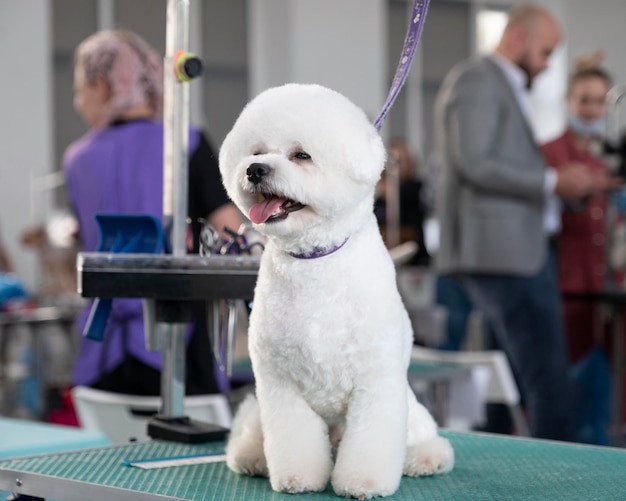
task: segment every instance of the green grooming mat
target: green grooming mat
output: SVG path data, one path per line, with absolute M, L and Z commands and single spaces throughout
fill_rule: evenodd
M 322 500 L 337 499 L 330 487 L 324 492 L 296 496 L 272 492 L 268 479 L 243 476 L 232 473 L 223 462 L 146 470 L 122 465 L 124 461 L 216 452 L 224 448 L 224 443 L 193 445 L 154 441 L 150 442 L 0 461 L 0 488 L 62 501 L 158 500 L 173 499 L 201 501 L 216 500 Z M 484 434 L 444 432 L 456 451 L 456 465 L 451 473 L 421 478 L 403 478 L 399 490 L 389 500 L 500 500 L 511 499 L 534 500 L 626 500 L 626 450 L 585 446 Z

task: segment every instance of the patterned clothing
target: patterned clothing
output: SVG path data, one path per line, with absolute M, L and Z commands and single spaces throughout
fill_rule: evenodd
M 558 263 L 559 285 L 562 292 L 582 292 L 598 290 L 602 288 L 605 277 L 605 217 L 607 206 L 606 196 L 597 195 L 589 198 L 582 203 L 564 206 L 562 213 L 562 228 L 558 240 Z M 593 346 L 599 324 L 594 311 L 596 307 L 592 302 L 571 301 L 564 304 L 565 325 L 570 361 L 576 362 L 586 355 Z M 604 171 L 606 167 L 599 158 L 578 147 L 571 132 L 567 130 L 562 136 L 542 146 L 547 163 L 557 169 L 569 163 L 576 162 L 584 164 L 593 171 Z

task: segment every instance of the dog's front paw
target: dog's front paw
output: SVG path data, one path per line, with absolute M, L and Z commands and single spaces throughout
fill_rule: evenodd
M 319 492 L 325 490 L 328 480 L 327 476 L 315 478 L 310 475 L 305 475 L 293 473 L 286 473 L 281 475 L 271 475 L 270 478 L 271 485 L 274 490 L 278 492 L 283 492 L 293 494 L 311 492 Z
M 268 477 L 268 469 L 266 459 L 261 445 L 244 447 L 239 443 L 237 447 L 233 447 L 233 444 L 229 444 L 226 452 L 227 464 L 230 469 L 235 472 L 240 474 L 244 474 L 252 476 L 259 476 Z
M 247 458 L 237 457 L 235 458 L 227 458 L 227 464 L 230 469 L 236 473 L 252 476 L 268 477 L 268 471 L 264 458 Z
M 335 493 L 339 496 L 360 499 L 367 499 L 388 496 L 395 492 L 399 486 L 400 480 L 399 472 L 396 474 L 379 470 L 373 473 L 367 473 L 366 468 L 361 468 L 357 467 L 338 470 L 336 466 L 332 476 L 332 486 Z
M 346 481 L 333 478 L 332 484 L 334 492 L 339 496 L 363 500 L 378 497 L 384 497 L 392 494 L 398 489 L 398 484 L 388 485 L 383 485 L 378 479 L 368 478 L 353 478 Z
M 332 467 L 332 462 L 328 445 L 324 442 L 316 452 L 315 444 L 311 444 L 306 453 L 297 452 L 294 456 L 284 449 L 276 451 L 276 455 L 272 456 L 268 455 L 269 459 L 270 482 L 273 489 L 278 492 L 293 493 L 317 492 L 325 490 L 329 480 Z
M 448 440 L 439 436 L 436 436 L 432 438 L 408 447 L 403 471 L 404 475 L 413 476 L 424 476 L 448 472 L 453 468 L 454 462 L 454 452 Z

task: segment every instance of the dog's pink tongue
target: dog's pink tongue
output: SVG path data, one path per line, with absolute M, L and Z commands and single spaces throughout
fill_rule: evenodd
M 262 202 L 255 204 L 250 208 L 249 217 L 252 222 L 256 224 L 260 224 L 265 222 L 286 200 L 285 198 L 272 197 Z

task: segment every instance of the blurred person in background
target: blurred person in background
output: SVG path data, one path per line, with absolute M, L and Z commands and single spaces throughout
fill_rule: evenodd
M 3 236 L 0 231 L 0 272 L 9 273 L 14 272 L 14 268 L 7 249 L 4 243 Z
M 520 4 L 510 10 L 503 34 L 493 53 L 461 62 L 451 70 L 444 80 L 435 104 L 435 141 L 441 161 L 437 199 L 437 214 L 441 229 L 436 265 L 438 272 L 457 277 L 471 302 L 482 314 L 486 324 L 486 349 L 503 349 L 517 378 L 528 415 L 532 436 L 569 441 L 574 438 L 573 385 L 569 377 L 552 235 L 558 230 L 559 213 L 555 198 L 580 199 L 590 194 L 594 186 L 591 175 L 583 165 L 572 164 L 556 170 L 547 168 L 529 119 L 529 91 L 536 77 L 548 67 L 549 59 L 563 37 L 556 18 L 545 8 L 535 4 Z M 504 407 L 487 406 L 487 431 L 510 433 L 512 428 Z
M 597 186 L 593 193 L 582 200 L 563 204 L 557 249 L 558 276 L 560 289 L 565 295 L 563 306 L 565 329 L 569 359 L 577 386 L 577 441 L 607 446 L 610 442 L 608 433 L 611 416 L 611 376 L 605 347 L 610 345 L 605 335 L 605 325 L 600 304 L 587 298 L 567 298 L 567 293 L 584 294 L 601 290 L 607 277 L 606 254 L 607 238 L 606 215 L 608 204 L 608 190 L 619 188 L 624 180 L 612 175 L 602 156 L 606 132 L 607 94 L 613 84 L 609 73 L 599 65 L 604 55 L 599 50 L 593 56 L 579 58 L 569 78 L 566 94 L 567 126 L 562 135 L 541 147 L 547 163 L 557 169 L 572 162 L 578 162 L 585 166 L 593 177 Z
M 162 86 L 163 78 L 162 57 L 139 36 L 128 31 L 101 31 L 87 38 L 75 50 L 74 107 L 90 129 L 86 134 L 68 147 L 64 159 L 70 201 L 79 223 L 80 238 L 85 251 L 96 251 L 100 233 L 93 215 L 99 212 L 148 214 L 161 219 L 163 212 L 163 125 L 160 120 L 163 96 Z M 161 353 L 146 351 L 141 300 L 115 299 L 103 342 L 97 342 L 82 338 L 74 369 L 74 383 L 113 392 L 142 395 L 160 395 Z M 206 137 L 200 130 L 192 128 L 189 137 L 189 173 L 188 216 L 191 221 L 192 237 L 191 251 L 197 252 L 201 225 L 197 219 L 203 218 L 219 231 L 228 228 L 237 231 L 242 221 L 240 214 L 228 198 L 221 183 L 216 157 Z M 207 333 L 204 303 L 194 305 L 195 328 L 188 334 L 186 390 L 188 394 L 211 393 L 223 390 L 226 383 L 217 378 Z M 82 332 L 89 313 L 89 307 L 78 318 L 78 331 Z
M 569 78 L 566 95 L 567 113 L 567 127 L 561 136 L 542 146 L 547 164 L 557 169 L 574 162 L 584 165 L 596 180 L 597 188 L 594 194 L 577 203 L 563 204 L 561 228 L 558 240 L 558 272 L 560 288 L 565 292 L 587 292 L 600 290 L 604 284 L 606 273 L 605 258 L 607 190 L 618 188 L 623 183 L 620 179 L 612 176 L 602 157 L 602 144 L 606 131 L 607 93 L 613 84 L 609 73 L 599 65 L 600 54 L 579 59 Z M 564 306 L 566 334 L 570 361 L 576 362 L 589 352 L 598 341 L 599 329 L 598 305 L 588 301 L 567 301 Z
M 412 241 L 417 244 L 417 251 L 408 264 L 422 266 L 428 266 L 430 259 L 424 240 L 424 221 L 426 213 L 426 207 L 422 200 L 422 189 L 423 185 L 415 158 L 406 140 L 398 137 L 389 142 L 387 149 L 388 157 L 388 162 L 392 162 L 398 179 L 398 197 L 399 221 L 398 219 L 399 240 L 396 244 Z M 374 210 L 386 243 L 390 245 L 386 238 L 388 233 L 387 229 L 388 213 L 387 194 L 389 190 L 388 182 L 391 177 L 388 173 L 391 166 L 387 166 L 377 186 Z

